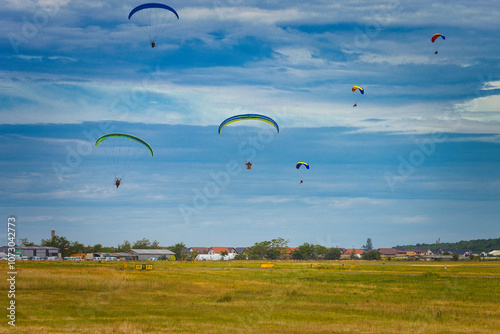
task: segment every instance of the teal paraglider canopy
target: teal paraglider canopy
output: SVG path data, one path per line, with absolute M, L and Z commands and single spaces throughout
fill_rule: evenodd
M 135 136 L 127 134 L 121 133 L 111 133 L 102 136 L 96 141 L 95 145 L 97 146 L 103 141 L 107 139 L 114 138 L 123 138 L 138 142 L 146 147 L 152 156 L 153 156 L 153 151 L 151 147 L 148 143 L 141 139 Z
M 145 140 L 133 135 L 122 133 L 110 133 L 99 137 L 94 145 L 103 150 L 112 169 L 115 176 L 115 185 L 118 188 L 123 178 L 132 167 L 136 163 L 140 160 L 149 156 L 153 157 L 153 149 Z
M 279 132 L 279 127 L 277 123 L 271 118 L 270 117 L 258 114 L 244 114 L 240 115 L 236 115 L 228 118 L 221 123 L 218 130 L 218 133 L 221 134 L 222 129 L 226 126 L 230 124 L 238 121 L 253 120 L 261 121 L 269 124 L 273 126 L 274 126 L 277 131 L 278 134 Z
M 247 169 L 252 169 L 252 160 L 257 154 L 257 150 L 260 145 L 258 142 L 265 143 L 270 143 L 273 137 L 279 133 L 279 127 L 276 121 L 267 116 L 258 114 L 242 114 L 231 116 L 220 123 L 218 130 L 218 134 L 222 137 L 230 139 L 244 160 Z

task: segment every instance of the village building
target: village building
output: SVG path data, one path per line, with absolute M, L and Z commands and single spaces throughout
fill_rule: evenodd
M 211 255 L 219 254 L 225 251 L 226 252 L 229 254 L 232 253 L 227 247 L 210 247 L 210 248 L 207 254 L 210 255 Z
M 391 259 L 396 257 L 397 255 L 397 251 L 392 248 L 380 248 L 377 250 L 380 254 L 382 259 Z
M 291 259 L 292 257 L 291 253 L 299 249 L 295 247 L 286 247 L 282 249 L 281 248 L 281 252 L 283 259 Z
M 208 254 L 208 253 L 210 249 L 209 247 L 190 247 L 189 249 L 191 253 L 197 252 L 195 253 L 199 254 Z
M 488 255 L 491 256 L 497 257 L 500 256 L 500 250 L 494 250 L 490 252 L 489 251 Z
M 248 247 L 235 247 L 233 248 L 235 253 L 238 254 L 243 254 L 247 248 Z
M 15 246 L 16 254 L 24 258 L 30 259 L 31 258 L 39 258 L 43 260 L 48 258 L 58 257 L 56 258 L 61 259 L 62 257 L 60 249 L 56 247 L 46 246 Z M 9 246 L 0 246 L 0 252 L 8 253 Z
M 342 259 L 347 260 L 352 258 L 356 259 L 360 259 L 361 258 L 363 254 L 363 250 L 359 249 L 351 248 L 352 249 L 340 248 L 341 252 L 341 256 L 340 259 Z
M 137 260 L 142 261 L 146 261 L 154 259 L 158 259 L 159 257 L 166 256 L 168 260 L 169 259 L 173 257 L 175 257 L 175 253 L 167 249 L 132 249 L 126 252 L 133 255 L 130 256 L 137 256 Z
M 109 257 L 113 257 L 121 261 L 133 261 L 138 260 L 138 254 L 134 254 L 126 252 L 118 252 L 116 253 L 111 253 L 110 252 Z

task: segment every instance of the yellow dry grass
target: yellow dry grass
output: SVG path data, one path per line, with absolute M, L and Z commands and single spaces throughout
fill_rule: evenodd
M 155 263 L 152 271 L 135 270 L 133 266 L 124 267 L 123 263 L 104 264 L 88 263 L 41 263 L 19 263 L 16 284 L 16 332 L 24 333 L 274 333 L 500 333 L 500 263 L 485 265 L 465 265 L 447 268 L 419 266 L 410 263 L 391 266 L 379 263 L 357 262 L 354 269 L 342 269 L 339 263 L 324 263 L 319 270 L 303 263 L 279 262 L 275 268 L 259 268 L 259 263 L 249 262 L 214 263 Z M 5 319 L 0 326 L 0 332 L 12 332 Z M 7 292 L 0 296 L 0 303 L 8 305 Z M 6 265 L 1 263 L 2 271 L 7 272 Z

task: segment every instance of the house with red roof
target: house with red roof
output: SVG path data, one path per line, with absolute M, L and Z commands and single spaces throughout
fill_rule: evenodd
M 340 248 L 341 252 L 341 256 L 340 259 L 351 259 L 351 253 L 355 259 L 357 259 L 361 258 L 363 254 L 363 250 L 359 249 L 352 249 Z
M 281 253 L 281 257 L 284 259 L 291 259 L 292 256 L 291 255 L 292 252 L 298 250 L 298 248 L 296 247 L 287 247 L 280 249 Z
M 382 259 L 389 258 L 395 258 L 398 254 L 399 253 L 395 250 L 391 248 L 380 248 L 376 250 L 379 252 L 380 252 L 381 256 Z
M 228 252 L 226 253 L 228 254 L 233 253 L 226 247 L 210 247 L 209 252 L 208 250 L 208 255 L 212 255 L 219 254 L 224 251 Z

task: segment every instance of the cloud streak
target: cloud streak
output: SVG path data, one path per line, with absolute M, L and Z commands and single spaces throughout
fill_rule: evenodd
M 145 237 L 176 236 L 165 241 L 203 243 L 202 237 L 222 245 L 229 239 L 245 245 L 274 236 L 292 237 L 294 243 L 313 242 L 327 235 L 346 246 L 361 245 L 369 237 L 388 243 L 401 234 L 409 241 L 422 231 L 432 240 L 451 229 L 468 239 L 470 220 L 476 220 L 484 233 L 498 233 L 498 211 L 493 202 L 498 199 L 498 139 L 500 128 L 498 50 L 500 24 L 490 1 L 456 1 L 452 5 L 432 2 L 366 1 L 335 3 L 320 1 L 257 1 L 225 0 L 172 3 L 180 17 L 152 50 L 143 31 L 126 18 L 137 2 L 114 0 L 65 1 L 61 0 L 21 1 L 7 0 L 0 23 L 0 58 L 3 65 L 0 74 L 0 171 L 2 212 L 16 213 L 25 220 L 30 238 L 39 239 L 52 225 L 74 240 L 80 237 L 75 225 L 93 226 L 106 217 L 106 232 L 118 231 L 109 240 L 115 243 L 132 238 L 129 232 L 140 225 Z M 192 205 L 196 192 L 210 182 L 210 172 L 220 172 L 236 157 L 230 154 L 230 145 L 217 136 L 217 127 L 223 119 L 238 113 L 261 113 L 277 119 L 282 131 L 259 155 L 253 172 L 236 174 L 187 225 L 179 212 L 179 204 Z M 114 130 L 141 134 L 155 147 L 154 164 L 140 164 L 117 191 L 103 155 L 92 149 L 95 137 Z M 311 163 L 310 177 L 299 187 L 294 163 L 305 160 Z M 447 39 L 433 45 L 429 39 L 436 31 L 445 34 Z M 366 88 L 363 96 L 352 94 L 353 84 Z M 353 239 L 352 230 L 362 230 L 372 234 Z M 106 242 L 88 234 L 84 243 Z M 384 175 L 394 177 L 391 189 Z M 65 171 L 56 176 L 54 164 Z M 306 233 L 304 221 L 311 221 Z

